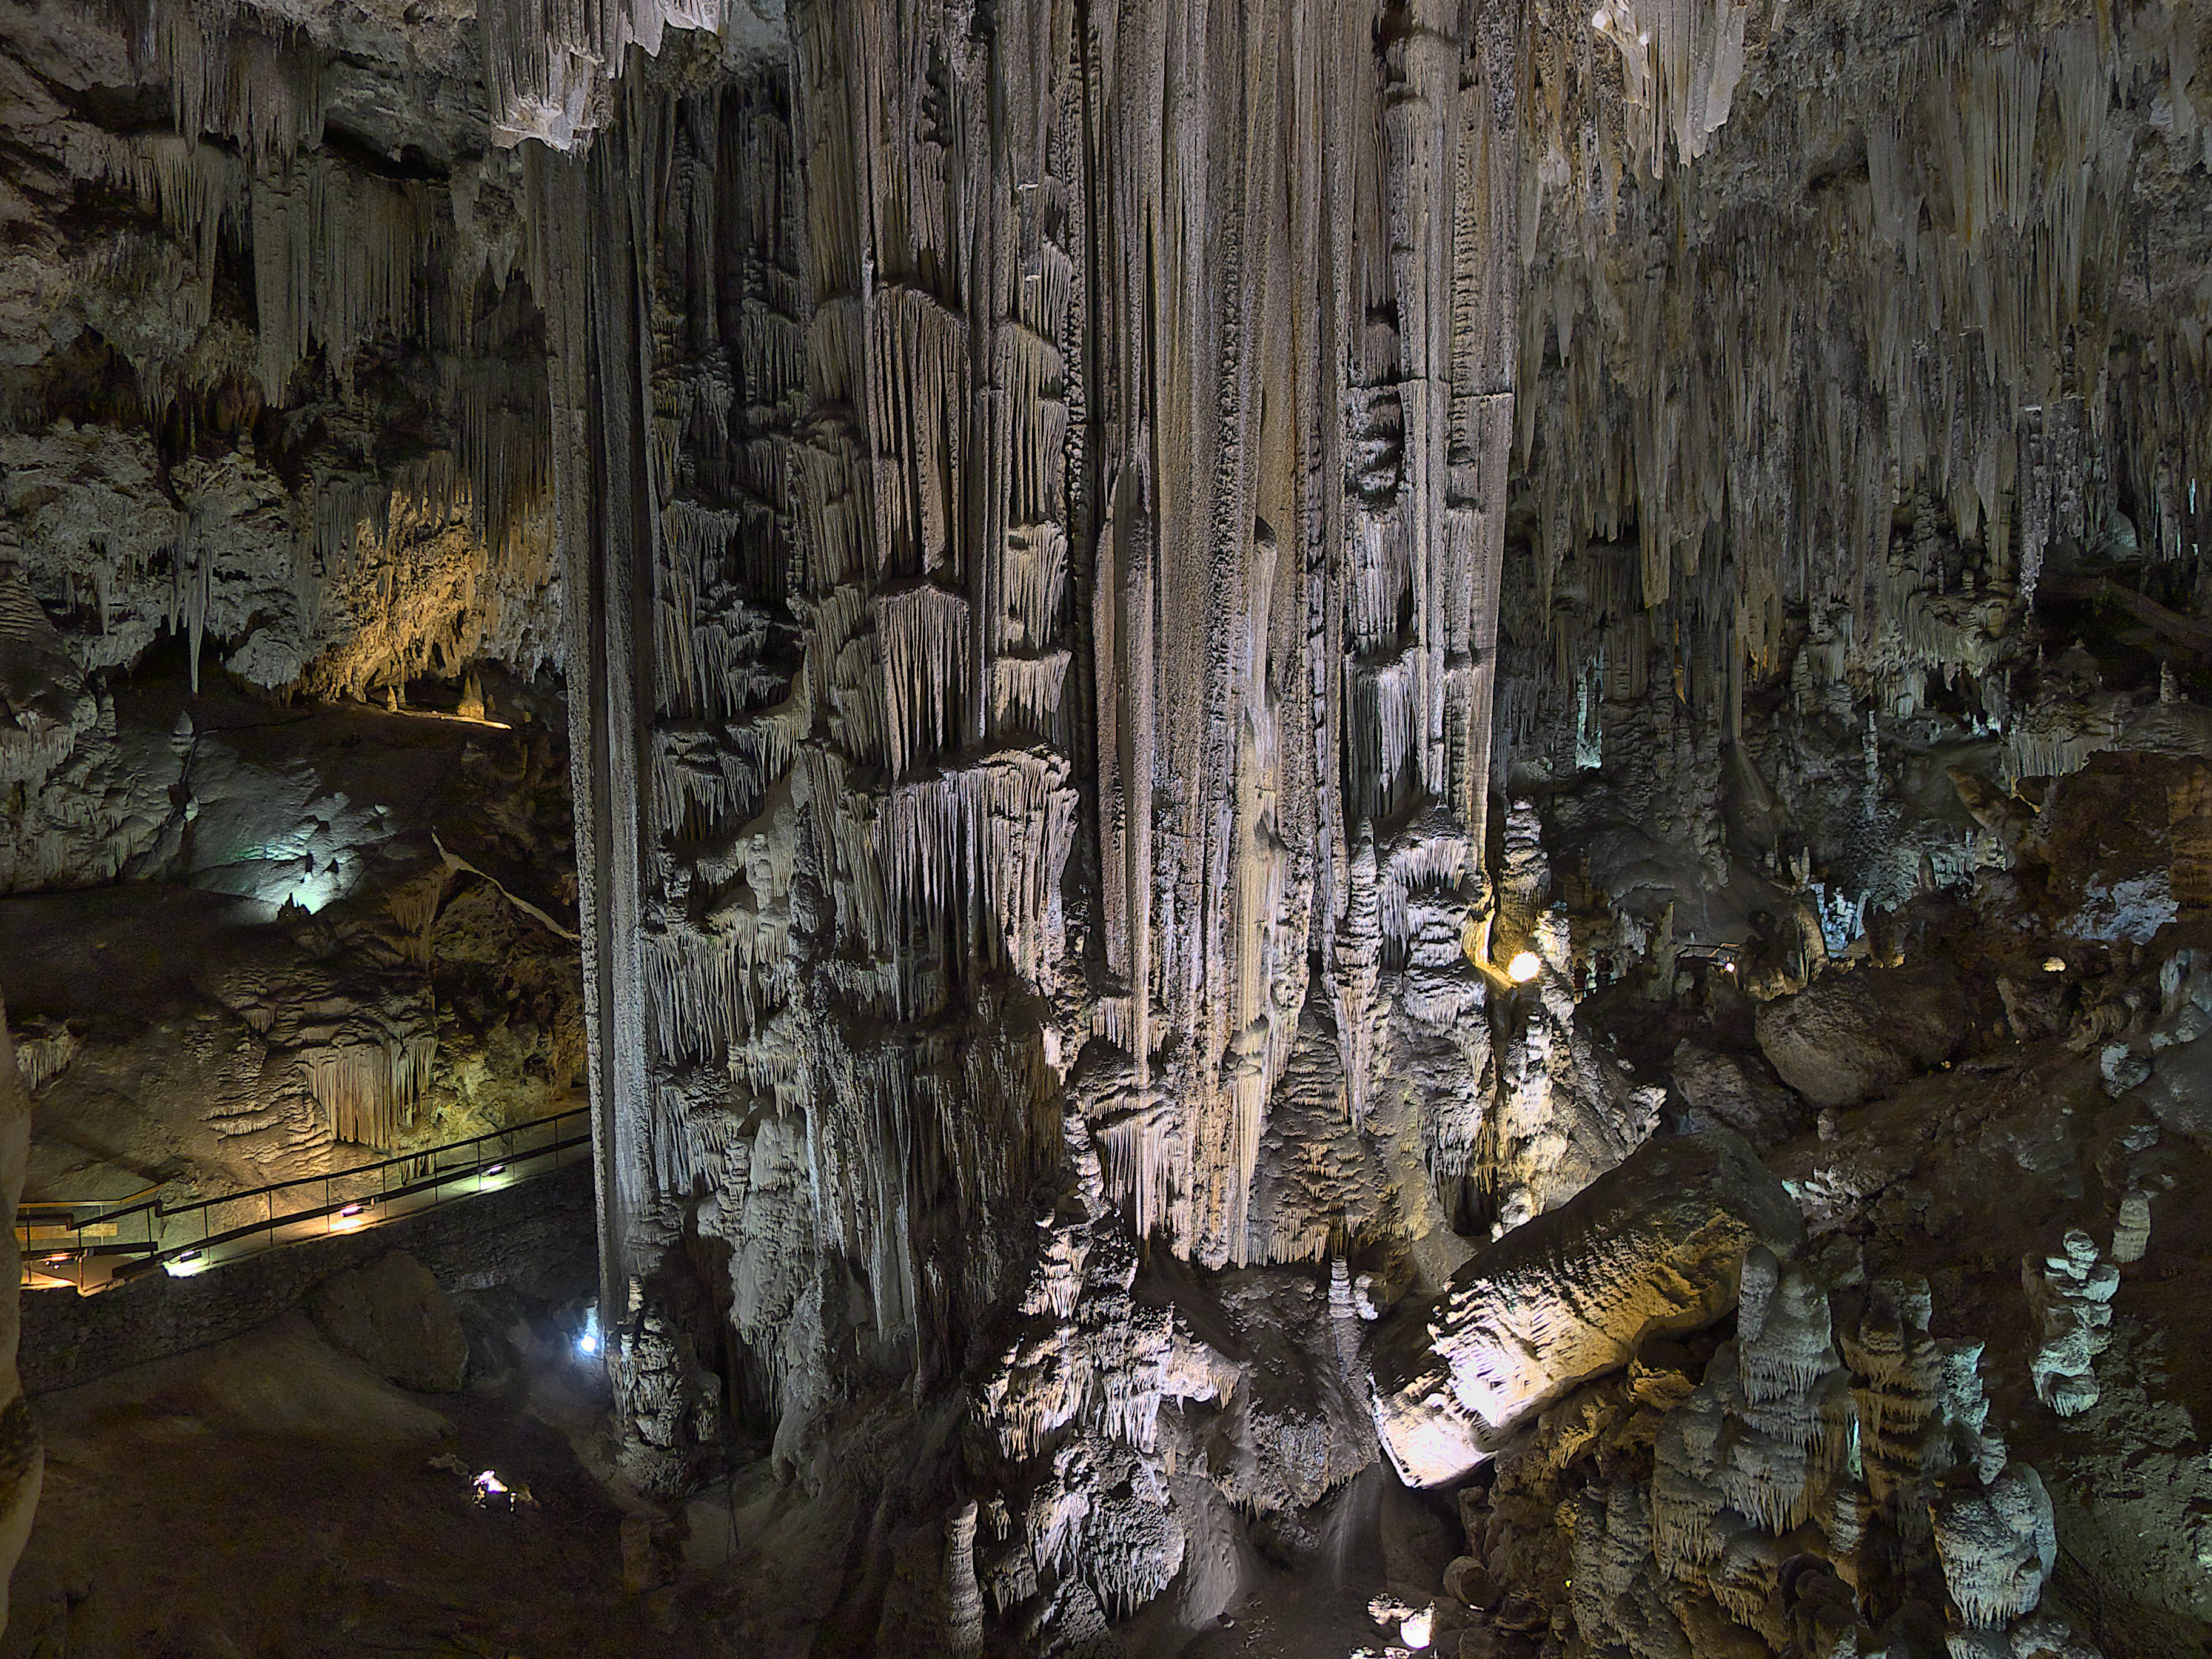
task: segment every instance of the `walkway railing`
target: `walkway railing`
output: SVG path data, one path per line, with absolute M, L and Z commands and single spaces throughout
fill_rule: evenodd
M 183 1277 L 283 1244 L 350 1231 L 513 1184 L 589 1155 L 589 1107 L 582 1106 L 481 1135 L 321 1175 L 296 1178 L 217 1197 L 170 1203 L 156 1197 L 106 1203 L 36 1200 L 19 1206 L 16 1231 L 24 1256 L 24 1285 L 91 1292 L 159 1268 Z

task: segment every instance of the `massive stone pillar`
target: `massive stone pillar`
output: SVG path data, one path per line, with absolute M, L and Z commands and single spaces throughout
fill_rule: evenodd
M 1480 1145 L 1489 1039 L 1482 949 L 1492 675 L 1514 362 L 1519 47 L 1512 9 L 1469 5 L 830 4 L 794 6 L 787 55 L 738 67 L 679 36 L 600 94 L 580 155 L 529 145 L 535 257 L 555 351 L 555 469 L 573 600 L 569 656 L 612 1364 L 647 1483 L 677 1486 L 723 1391 L 794 1456 L 833 1377 L 872 1370 L 943 1376 L 1026 1279 L 1075 1114 L 1121 1227 L 1209 1266 L 1311 1255 L 1328 1226 L 1279 1226 L 1251 1206 L 1267 1126 L 1291 1075 L 1300 1105 L 1376 1138 L 1396 1174 L 1350 1200 L 1413 1236 L 1443 1231 L 1431 1177 L 1456 1182 Z

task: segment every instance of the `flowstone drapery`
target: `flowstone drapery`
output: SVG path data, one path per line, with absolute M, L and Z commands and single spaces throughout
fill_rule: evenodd
M 647 1442 L 709 1394 L 720 1335 L 656 1308 L 731 1306 L 740 1395 L 789 1449 L 849 1352 L 940 1375 L 1024 1276 L 1037 1206 L 1060 1180 L 1066 1116 L 1084 1118 L 1127 1226 L 1210 1266 L 1312 1255 L 1328 1229 L 1275 1230 L 1250 1208 L 1270 1108 L 1306 1042 L 1334 1049 L 1340 1123 L 1371 1131 L 1414 1179 L 1340 1201 L 1418 1235 L 1442 1224 L 1425 1171 L 1473 1175 L 1490 1036 L 1481 955 L 1492 677 L 1514 362 L 1519 58 L 1507 13 L 1298 6 L 1246 14 L 1008 7 L 985 21 L 957 8 L 797 8 L 787 65 L 730 70 L 674 46 L 607 94 L 616 106 L 581 155 L 529 145 L 532 271 L 556 353 L 553 475 L 574 591 L 570 663 L 603 1156 L 610 1302 L 631 1314 L 617 1362 Z M 715 1240 L 730 1276 L 702 1298 L 659 1285 L 684 1239 Z M 681 1431 L 637 1465 L 653 1484 L 680 1484 L 688 1443 Z

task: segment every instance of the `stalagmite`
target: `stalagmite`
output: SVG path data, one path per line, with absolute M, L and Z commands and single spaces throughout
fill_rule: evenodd
M 611 1439 L 623 1480 L 673 1504 L 757 1455 L 837 1589 L 818 1642 L 1101 1654 L 1239 1619 L 1281 1562 L 1405 1572 L 1427 1517 L 1388 1480 L 1460 1485 L 1468 1553 L 1449 1584 L 1330 1585 L 1442 1651 L 1835 1652 L 2061 1651 L 2074 1638 L 2038 1605 L 2078 1463 L 2039 1483 L 2000 1431 L 2022 1367 L 2077 1445 L 2159 1413 L 2118 1279 L 2201 1153 L 2190 962 L 2141 956 L 2212 907 L 2209 597 L 2212 413 L 2200 231 L 2212 220 L 2201 7 L 1911 9 L 1754 1 L 504 0 L 424 8 L 307 0 L 137 0 L 110 15 L 0 19 L 0 889 L 33 899 L 167 888 L 278 957 L 384 979 L 378 1007 L 228 963 L 183 975 L 191 1065 L 245 1073 L 204 1137 L 240 1168 L 407 1146 L 477 1110 L 456 1024 L 550 1018 L 433 985 L 459 906 L 577 945 L 585 1028 L 516 1099 L 556 1098 L 586 1049 Z M 314 787 L 274 830 L 231 805 L 291 787 L 251 745 L 291 720 L 355 720 L 365 770 L 451 739 L 452 805 L 425 834 L 362 826 L 367 789 Z M 90 1117 L 173 1085 L 104 1069 L 101 1032 L 36 1009 L 21 1078 Z M 2025 1264 L 2026 1334 L 1972 1325 L 2033 1241 L 2004 1196 L 2117 1217 Z M 558 757 L 563 717 L 574 847 L 518 804 Z M 2099 1411 L 2098 1354 L 2119 1343 L 2147 1407 Z M 747 1571 L 792 1541 L 746 1522 Z M 1922 1271 L 1969 1323 L 1942 1339 Z M 1941 1156 L 1890 1156 L 1907 1121 Z
M 2030 1364 L 2038 1397 L 2062 1416 L 2075 1415 L 2096 1405 L 2100 1391 L 2094 1369 L 2094 1358 L 2110 1344 L 2111 1301 L 2119 1285 L 2118 1268 L 2099 1261 L 2095 1242 L 2078 1228 L 2067 1232 L 2061 1249 L 2038 1262 L 2032 1257 L 2022 1264 L 2022 1282 L 2040 1343 Z
M 974 1556 L 978 1508 L 975 1499 L 967 1499 L 947 1521 L 944 1571 L 947 1646 L 955 1655 L 981 1652 L 984 1643 L 984 1610 L 981 1592 L 976 1579 Z
M 2151 1231 L 2150 1200 L 2148 1194 L 2139 1190 L 2128 1193 L 2122 1200 L 2109 1253 L 2112 1262 L 2124 1265 L 2141 1261 L 2147 1253 Z

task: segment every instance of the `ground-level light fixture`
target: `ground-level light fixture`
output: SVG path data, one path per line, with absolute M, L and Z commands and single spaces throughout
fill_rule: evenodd
M 1523 950 L 1512 957 L 1507 966 L 1507 976 L 1516 984 L 1526 984 L 1536 979 L 1542 970 L 1543 962 L 1537 953 L 1532 951 Z
M 189 1277 L 204 1272 L 210 1264 L 204 1257 L 202 1250 L 195 1248 L 182 1252 L 164 1262 L 165 1271 L 174 1277 Z

